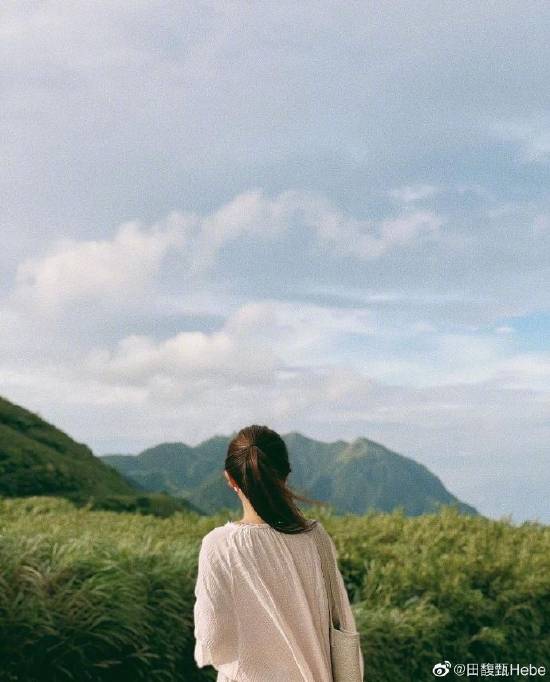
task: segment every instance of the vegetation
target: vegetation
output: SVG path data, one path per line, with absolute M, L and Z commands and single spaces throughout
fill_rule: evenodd
M 193 662 L 193 605 L 197 554 L 201 538 L 212 528 L 236 516 L 228 512 L 207 517 L 191 512 L 177 513 L 166 519 L 78 508 L 66 500 L 38 497 L 0 500 L 0 664 L 4 681 L 57 682 L 68 680 L 103 682 L 215 680 L 212 668 L 197 670 Z M 366 665 L 366 680 L 380 682 L 422 682 L 434 679 L 431 670 L 436 661 L 533 663 L 550 667 L 550 528 L 530 522 L 517 527 L 506 520 L 494 521 L 444 508 L 439 514 L 407 518 L 402 512 L 339 517 L 311 507 L 306 515 L 320 519 L 333 537 L 338 550 L 340 565 L 361 633 Z
M 296 490 L 332 506 L 337 513 L 363 514 L 370 510 L 391 511 L 400 507 L 410 516 L 436 511 L 442 505 L 453 505 L 466 514 L 476 514 L 475 508 L 461 502 L 444 487 L 441 481 L 424 466 L 366 438 L 360 438 L 351 443 L 340 441 L 326 443 L 307 438 L 293 432 L 284 437 L 289 450 L 292 469 L 288 483 Z M 152 491 L 163 491 L 182 496 L 207 513 L 213 513 L 223 508 L 237 509 L 239 502 L 229 489 L 222 475 L 222 465 L 226 454 L 229 437 L 216 436 L 193 448 L 183 443 L 165 443 L 149 449 L 136 456 L 111 455 L 101 458 L 140 486 Z
M 0 397 L 0 495 L 9 496 L 42 495 L 60 495 L 79 504 L 89 504 L 94 508 L 100 508 L 166 515 L 176 510 L 190 509 L 189 502 L 159 494 L 150 495 L 96 457 L 87 446 L 76 442 L 63 432 L 44 421 L 37 415 Z

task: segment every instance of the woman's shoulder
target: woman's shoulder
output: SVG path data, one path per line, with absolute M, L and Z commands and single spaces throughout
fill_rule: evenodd
M 228 547 L 227 528 L 224 526 L 219 526 L 212 529 L 204 535 L 200 543 L 199 556 L 199 563 L 205 564 L 209 564 L 211 568 L 218 566 L 227 567 L 228 563 Z
M 203 548 L 214 549 L 223 545 L 226 544 L 229 530 L 228 524 L 215 527 L 203 536 L 201 544 Z
M 316 533 L 319 538 L 319 536 L 327 543 L 333 544 L 332 538 L 330 534 L 326 529 L 320 520 L 314 520 L 312 526 L 312 531 Z

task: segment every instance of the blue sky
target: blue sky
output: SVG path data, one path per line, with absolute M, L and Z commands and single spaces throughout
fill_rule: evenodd
M 3 57 L 0 186 L 2 195 L 0 269 L 0 391 L 7 397 L 35 410 L 99 452 L 132 452 L 165 440 L 197 441 L 256 421 L 325 440 L 368 436 L 428 465 L 453 492 L 488 515 L 549 521 L 550 361 L 550 101 L 549 6 L 547 2 L 393 2 L 230 2 L 6 3 L 0 24 Z

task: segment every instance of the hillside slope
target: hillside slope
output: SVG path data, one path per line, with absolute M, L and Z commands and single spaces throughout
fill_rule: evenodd
M 49 495 L 62 496 L 79 503 L 93 501 L 98 507 L 127 510 L 138 509 L 143 511 L 163 508 L 166 512 L 172 508 L 187 509 L 191 506 L 182 500 L 168 500 L 165 496 L 151 495 L 142 487 L 128 480 L 119 472 L 96 457 L 88 447 L 76 442 L 67 435 L 35 414 L 0 397 L 0 495 L 11 497 L 37 495 Z
M 478 514 L 474 508 L 460 501 L 445 488 L 441 481 L 424 466 L 369 439 L 361 438 L 351 443 L 340 441 L 329 443 L 320 442 L 297 433 L 284 435 L 289 451 L 292 470 L 288 482 L 296 491 L 332 505 L 336 512 L 362 514 L 370 510 L 391 511 L 401 506 L 408 515 L 417 515 L 434 511 L 441 505 L 454 505 L 463 513 Z M 185 498 L 209 514 L 224 508 L 237 509 L 240 503 L 223 478 L 222 470 L 229 437 L 216 436 L 193 448 L 183 443 L 166 443 L 147 450 L 138 455 L 106 455 L 102 459 L 131 479 L 151 490 L 165 490 Z

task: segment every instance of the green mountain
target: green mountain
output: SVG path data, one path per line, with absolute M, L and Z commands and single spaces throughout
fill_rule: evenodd
M 320 442 L 294 432 L 284 436 L 289 452 L 292 470 L 288 484 L 297 492 L 332 505 L 336 512 L 362 514 L 371 509 L 389 511 L 401 506 L 408 515 L 417 515 L 434 511 L 441 505 L 453 505 L 466 514 L 478 514 L 474 508 L 461 502 L 446 489 L 440 480 L 424 466 L 377 443 L 362 437 L 352 442 L 338 441 L 330 443 Z M 151 491 L 165 491 L 185 498 L 208 514 L 224 508 L 238 509 L 241 503 L 226 484 L 222 471 L 229 438 L 217 436 L 193 448 L 183 443 L 167 443 L 148 449 L 137 455 L 105 455 L 102 459 L 131 480 Z
M 165 515 L 177 509 L 188 509 L 192 506 L 184 500 L 169 498 L 165 495 L 151 495 L 145 487 L 137 485 L 95 456 L 87 446 L 76 442 L 63 432 L 43 420 L 38 416 L 0 397 L 0 496 L 13 497 L 20 496 L 49 495 L 65 497 L 78 504 L 91 503 L 92 507 L 119 510 L 138 510 L 143 512 Z

